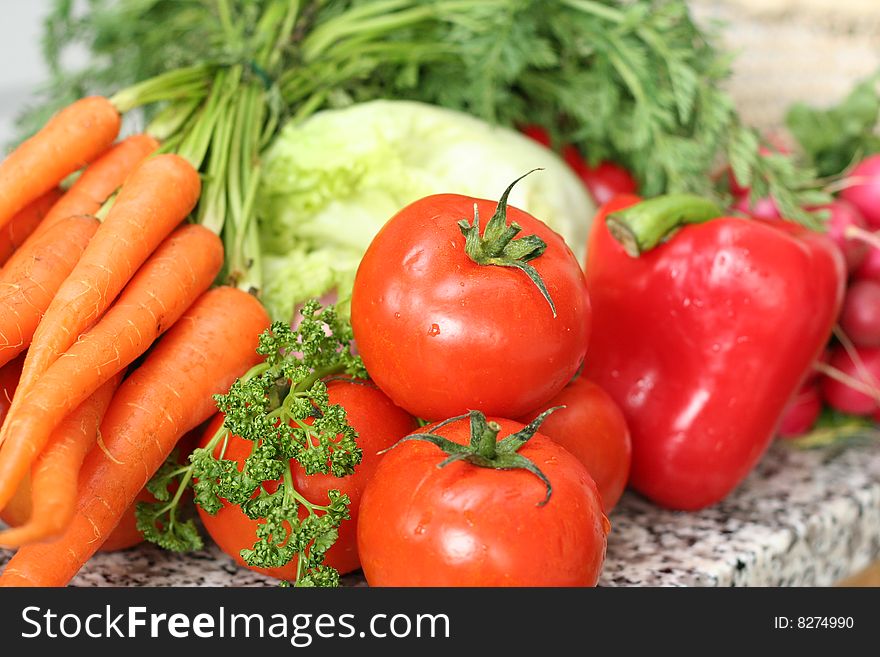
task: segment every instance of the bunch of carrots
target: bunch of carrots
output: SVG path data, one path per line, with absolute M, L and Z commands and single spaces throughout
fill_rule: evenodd
M 156 154 L 161 145 L 149 135 L 135 135 L 117 142 L 121 121 L 119 111 L 104 97 L 91 97 L 77 101 L 54 116 L 36 135 L 21 145 L 0 164 L 0 367 L 22 369 L 13 397 L 0 407 L 0 511 L 17 495 L 30 495 L 30 515 L 21 525 L 0 530 L 0 547 L 19 548 L 0 577 L 0 585 L 64 586 L 102 544 L 182 436 L 214 413 L 214 397 L 257 362 L 257 338 L 270 321 L 257 299 L 233 287 L 211 287 L 224 263 L 221 239 L 207 228 L 185 222 L 200 197 L 200 179 L 192 164 L 173 154 Z M 75 182 L 62 192 L 61 186 L 78 172 Z

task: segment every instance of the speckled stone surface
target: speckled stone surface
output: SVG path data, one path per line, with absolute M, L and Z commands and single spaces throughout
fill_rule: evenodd
M 640 497 L 627 493 L 614 513 L 606 563 L 600 582 L 603 586 L 734 586 L 829 585 L 860 570 L 880 556 L 880 444 L 876 443 L 841 451 L 798 451 L 781 444 L 775 445 L 749 479 L 729 499 L 712 508 L 695 513 L 662 511 Z M 274 581 L 241 568 L 213 547 L 197 554 L 175 555 L 148 545 L 120 553 L 96 555 L 71 583 L 78 586 L 274 586 Z M 364 584 L 357 575 L 344 578 L 348 585 Z M 0 550 L 0 566 L 9 558 L 9 553 Z

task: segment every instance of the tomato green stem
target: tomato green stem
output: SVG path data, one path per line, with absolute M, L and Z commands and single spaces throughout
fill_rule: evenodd
M 516 452 L 531 439 L 547 416 L 562 407 L 555 407 L 545 411 L 518 432 L 509 435 L 499 442 L 497 438 L 501 428 L 497 422 L 487 420 L 484 414 L 478 411 L 471 411 L 467 414 L 448 419 L 433 426 L 434 432 L 451 423 L 469 419 L 470 423 L 470 443 L 466 446 L 434 433 L 414 433 L 402 439 L 379 454 L 389 451 L 404 442 L 414 440 L 432 443 L 448 456 L 436 465 L 440 469 L 456 462 L 463 461 L 473 466 L 497 470 L 526 470 L 540 479 L 546 488 L 546 495 L 536 506 L 544 506 L 549 500 L 552 494 L 552 484 L 534 462 Z
M 477 452 L 482 457 L 490 460 L 495 458 L 497 453 L 497 437 L 501 427 L 496 422 L 492 421 L 487 423 L 478 441 Z
M 547 248 L 546 243 L 536 235 L 528 235 L 516 238 L 523 228 L 515 222 L 507 225 L 507 206 L 509 194 L 517 182 L 538 169 L 534 169 L 514 180 L 505 190 L 498 203 L 494 214 L 487 224 L 481 236 L 478 206 L 474 203 L 474 215 L 473 224 L 462 218 L 457 224 L 465 238 L 465 252 L 478 265 L 511 267 L 522 270 L 536 286 L 550 307 L 554 318 L 557 316 L 555 305 L 538 271 L 528 262 L 541 256 Z
M 650 199 L 620 211 L 608 215 L 606 222 L 609 232 L 621 244 L 628 255 L 636 257 L 655 247 L 684 225 L 702 223 L 722 215 L 722 210 L 713 202 L 698 196 L 687 194 L 671 194 Z

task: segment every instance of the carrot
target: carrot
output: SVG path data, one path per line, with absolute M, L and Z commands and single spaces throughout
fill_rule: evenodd
M 39 226 L 52 207 L 61 196 L 61 190 L 54 188 L 29 204 L 15 215 L 0 231 L 0 267 L 6 263 L 12 255 Z
M 4 420 L 19 380 L 24 358 L 23 354 L 0 368 L 0 424 Z M 26 485 L 19 488 L 19 490 L 7 506 L 0 510 L 0 520 L 11 526 L 19 525 L 26 521 L 30 514 L 30 488 Z
M 44 313 L 49 306 L 56 292 L 73 269 L 100 224 L 93 217 L 72 217 L 60 222 L 40 236 L 30 240 L 18 250 L 0 272 L 0 365 L 4 365 L 27 349 Z
M 220 270 L 223 260 L 223 247 L 219 237 L 203 226 L 193 224 L 182 227 L 165 240 L 132 279 L 119 298 L 95 326 L 85 333 L 40 376 L 23 398 L 18 391 L 14 399 L 21 399 L 17 414 L 9 415 L 5 424 L 6 439 L 0 448 L 0 508 L 4 507 L 49 440 L 52 433 L 64 418 L 108 380 L 145 352 L 160 334 L 173 324 L 211 284 Z
M 86 168 L 77 180 L 54 206 L 39 227 L 38 232 L 45 230 L 58 221 L 74 215 L 94 215 L 108 198 L 123 184 L 128 176 L 147 157 L 158 149 L 159 144 L 153 137 L 143 134 L 138 134 L 129 137 L 114 145 Z
M 20 402 L 38 378 L 77 338 L 84 331 L 102 315 L 137 270 L 168 234 L 185 218 L 197 201 L 200 189 L 198 173 L 187 161 L 176 155 L 157 155 L 143 162 L 124 183 L 114 204 L 74 269 L 56 293 L 34 335 L 23 370 L 19 388 L 0 436 L 0 444 L 5 438 L 8 424 L 16 414 Z
M 102 543 L 98 551 L 103 552 L 115 552 L 128 549 L 143 542 L 145 537 L 137 527 L 136 508 L 138 503 L 156 503 L 156 499 L 145 487 L 123 514 L 118 524 Z
M 23 364 L 23 356 L 21 356 L 0 367 L 0 423 L 2 423 L 10 406 L 12 398 L 16 389 L 20 376 Z
M 234 380 L 260 360 L 255 351 L 259 334 L 268 326 L 269 317 L 255 298 L 235 288 L 221 287 L 205 293 L 170 330 L 144 362 L 120 387 L 113 399 L 101 425 L 103 447 L 91 449 L 81 468 L 74 516 L 63 534 L 51 542 L 24 546 L 13 556 L 0 578 L 0 586 L 64 586 L 101 545 L 149 479 L 165 460 L 181 437 L 217 411 L 211 395 L 226 391 Z
M 46 539 L 62 532 L 73 516 L 78 474 L 84 458 L 95 443 L 99 426 L 112 397 L 122 378 L 120 371 L 100 387 L 61 422 L 31 472 L 32 510 L 29 520 L 21 526 L 0 532 L 0 547 L 14 547 Z
M 121 118 L 118 112 L 108 99 L 97 96 L 77 100 L 53 116 L 40 131 L 17 147 L 0 165 L 0 227 L 5 226 L 13 216 L 27 205 L 56 186 L 65 178 L 97 157 L 112 144 L 119 131 Z

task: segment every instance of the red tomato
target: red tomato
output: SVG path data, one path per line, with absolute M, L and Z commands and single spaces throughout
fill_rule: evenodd
M 547 244 L 545 252 L 527 263 L 536 269 L 556 306 L 556 317 L 536 284 L 523 271 L 513 267 L 477 264 L 465 251 L 465 239 L 457 222 L 474 215 L 476 205 L 483 227 L 496 210 L 497 202 L 444 193 L 427 197 L 404 208 L 387 222 L 368 248 L 357 272 L 352 299 L 352 324 L 359 351 L 372 378 L 399 406 L 424 419 L 445 419 L 475 409 L 490 415 L 516 418 L 547 402 L 565 386 L 583 362 L 589 335 L 590 305 L 583 274 L 577 261 L 562 238 L 537 219 L 515 207 L 508 207 L 508 224 L 515 222 L 523 228 L 521 235 L 536 235 Z
M 546 494 L 546 487 L 537 476 L 524 470 L 501 470 L 479 467 L 460 461 L 437 467 L 448 456 L 435 445 L 419 441 L 403 442 L 385 455 L 362 498 L 358 542 L 364 575 L 371 586 L 595 586 L 605 555 L 608 527 L 596 486 L 583 464 L 546 436 L 537 433 L 517 452 L 534 463 L 552 483 L 553 492 L 545 506 L 539 506 Z M 459 444 L 469 443 L 469 422 L 466 418 L 441 427 L 435 433 Z M 521 429 L 524 425 L 510 420 L 496 419 L 501 428 L 499 439 Z
M 342 574 L 356 570 L 359 566 L 356 538 L 360 499 L 364 489 L 373 475 L 380 459 L 377 453 L 389 447 L 415 427 L 415 421 L 370 383 L 337 379 L 327 382 L 330 403 L 345 407 L 350 424 L 358 433 L 358 445 L 363 451 L 363 459 L 352 475 L 342 478 L 318 474 L 307 476 L 295 461 L 291 462 L 296 489 L 315 504 L 326 504 L 328 489 L 338 489 L 349 496 L 351 519 L 341 524 L 337 541 L 326 554 L 325 564 L 335 567 Z M 240 557 L 240 550 L 254 546 L 258 521 L 250 520 L 239 507 L 223 503 L 224 507 L 213 516 L 197 508 L 206 530 L 219 547 L 241 565 L 248 567 Z M 240 469 L 251 451 L 252 443 L 237 436 L 232 436 L 228 443 L 225 458 L 236 460 Z M 284 567 L 271 569 L 251 568 L 256 571 L 283 579 L 295 579 L 297 565 L 294 561 Z M 217 415 L 207 428 L 200 446 L 204 447 L 223 422 L 222 415 Z M 271 482 L 264 485 L 269 492 L 274 492 L 278 482 Z
M 625 488 L 629 474 L 631 458 L 631 441 L 625 419 L 620 409 L 610 396 L 597 384 L 580 376 L 569 384 L 555 397 L 540 409 L 522 418 L 520 422 L 527 423 L 549 407 L 564 406 L 545 419 L 540 428 L 541 433 L 551 438 L 579 459 L 587 468 L 597 485 L 606 514 L 610 512 L 618 502 Z

